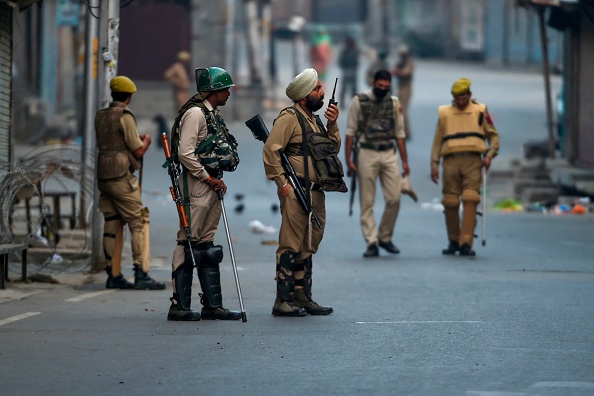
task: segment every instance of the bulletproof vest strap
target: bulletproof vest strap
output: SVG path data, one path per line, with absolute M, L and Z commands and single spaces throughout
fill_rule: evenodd
M 454 134 L 445 136 L 443 137 L 442 142 L 444 142 L 451 139 L 460 139 L 468 137 L 476 137 L 481 139 L 485 139 L 485 137 L 483 134 L 476 132 L 459 132 Z

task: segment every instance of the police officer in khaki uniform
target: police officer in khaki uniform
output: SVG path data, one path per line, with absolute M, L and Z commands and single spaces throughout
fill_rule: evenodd
M 141 160 L 151 143 L 150 135 L 138 133 L 135 119 L 128 107 L 133 94 L 137 90 L 133 81 L 126 76 L 117 76 L 110 81 L 111 96 L 113 100 L 108 108 L 97 111 L 95 119 L 95 126 L 98 149 L 97 170 L 98 187 L 100 191 L 99 207 L 105 218 L 103 241 L 104 252 L 106 258 L 107 288 L 132 289 L 147 289 L 160 290 L 165 289 L 165 284 L 154 280 L 148 276 L 149 257 L 147 257 L 148 247 L 145 232 L 146 215 L 143 211 L 140 185 L 133 171 L 141 168 Z M 127 223 L 130 230 L 134 273 L 134 284 L 127 281 L 121 273 L 119 266 L 111 266 L 116 252 L 116 235 L 121 234 L 123 225 Z
M 390 253 L 395 254 L 400 252 L 392 240 L 400 205 L 401 189 L 401 176 L 410 174 L 407 156 L 403 118 L 403 113 L 397 98 L 390 95 L 391 75 L 387 69 L 376 71 L 371 91 L 356 95 L 350 104 L 346 134 L 346 160 L 349 171 L 357 174 L 359 186 L 360 216 L 361 229 L 367 245 L 364 257 L 379 257 L 378 245 Z M 377 179 L 379 178 L 385 201 L 385 208 L 378 228 L 375 221 L 374 208 Z M 357 138 L 357 148 L 358 153 L 357 164 L 353 160 L 353 141 Z M 402 162 L 402 172 L 399 165 L 400 157 Z
M 414 63 L 411 58 L 408 46 L 404 45 L 399 48 L 399 59 L 395 65 L 394 69 L 392 70 L 392 74 L 397 77 L 398 85 L 397 96 L 402 109 L 403 109 L 404 123 L 404 128 L 407 140 L 412 138 L 408 116 L 409 105 L 412 94 L 412 84 L 414 69 Z
M 342 178 L 342 165 L 337 157 L 341 144 L 341 140 L 337 122 L 339 111 L 336 105 L 329 105 L 324 114 L 328 124 L 326 128 L 315 112 L 322 108 L 325 93 L 316 71 L 310 68 L 303 71 L 291 81 L 286 90 L 287 96 L 294 101 L 294 105 L 281 111 L 264 145 L 263 158 L 266 176 L 277 184 L 282 218 L 279 234 L 279 245 L 276 252 L 276 272 L 277 292 L 272 314 L 278 316 L 327 315 L 333 313 L 333 308 L 316 303 L 312 298 L 312 257 L 317 251 L 323 236 L 326 218 L 324 191 L 337 191 L 346 192 L 346 187 Z M 306 193 L 309 189 L 311 207 L 319 219 L 322 229 L 313 224 L 298 200 L 281 163 L 281 152 L 287 156 Z M 336 164 L 338 168 L 336 175 L 325 174 L 319 170 L 317 161 L 313 161 L 314 155 L 319 158 L 327 154 L 329 156 L 324 159 Z M 331 149 L 319 156 L 318 145 Z
M 475 256 L 476 252 L 472 249 L 476 218 L 477 207 L 480 202 L 480 189 L 482 181 L 482 168 L 489 169 L 492 159 L 497 155 L 499 148 L 499 135 L 487 110 L 487 106 L 474 100 L 470 89 L 471 81 L 465 77 L 455 81 L 451 89 L 453 100 L 450 105 L 439 106 L 438 117 L 431 153 L 431 178 L 437 185 L 439 178 L 438 167 L 443 157 L 442 173 L 443 181 L 442 192 L 443 196 L 442 203 L 445 209 L 445 218 L 449 244 L 441 253 L 453 256 L 457 251 L 462 256 Z M 463 217 L 460 225 L 459 212 L 460 200 L 463 204 Z M 485 141 L 489 142 L 488 150 Z
M 217 193 L 225 194 L 227 187 L 222 179 L 224 171 L 234 171 L 239 163 L 236 140 L 230 133 L 219 113 L 218 107 L 225 105 L 230 95 L 229 88 L 234 86 L 231 76 L 223 68 L 211 67 L 195 69 L 198 93 L 191 98 L 179 111 L 172 130 L 172 151 L 177 157 L 183 168 L 180 187 L 188 216 L 192 237 L 193 261 L 189 248 L 185 230 L 181 223 L 177 236 L 177 245 L 173 253 L 172 271 L 173 294 L 167 319 L 173 321 L 196 321 L 201 319 L 214 320 L 237 320 L 241 318 L 240 312 L 229 310 L 223 307 L 219 265 L 223 258 L 223 249 L 221 245 L 214 245 L 214 240 L 222 212 L 222 205 Z M 202 291 L 200 295 L 203 307 L 201 313 L 190 310 L 191 301 L 194 261 L 197 266 L 197 272 Z

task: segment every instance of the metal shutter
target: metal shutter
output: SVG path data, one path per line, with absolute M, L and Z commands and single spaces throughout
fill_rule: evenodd
M 0 160 L 8 162 L 12 161 L 11 154 L 11 123 L 12 101 L 12 41 L 13 11 L 12 7 L 1 1 L 0 6 Z M 0 180 L 4 175 L 0 173 Z M 0 172 L 4 171 L 0 167 Z

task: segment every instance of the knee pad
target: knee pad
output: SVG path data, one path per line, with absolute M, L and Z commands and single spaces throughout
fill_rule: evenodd
M 464 190 L 462 194 L 462 201 L 465 203 L 472 203 L 479 204 L 481 200 L 480 196 L 478 192 L 474 190 Z
M 196 267 L 200 266 L 201 260 L 201 255 L 200 251 L 196 248 L 195 244 L 192 244 L 192 251 L 194 258 L 194 260 L 192 260 L 192 255 L 190 249 L 187 244 L 184 247 L 184 263 L 183 261 L 182 267 L 183 267 L 190 270 L 191 271 L 195 264 Z
M 114 216 L 104 218 L 104 236 L 113 236 L 114 239 L 116 237 L 115 236 L 122 225 L 122 219 L 120 215 L 119 214 Z
M 201 256 L 201 260 L 200 267 L 218 267 L 219 263 L 223 260 L 223 249 L 221 245 L 217 245 L 209 248 L 205 250 L 200 251 Z
M 445 208 L 458 208 L 460 204 L 460 201 L 458 196 L 457 195 L 449 194 L 444 194 L 442 199 L 442 203 Z

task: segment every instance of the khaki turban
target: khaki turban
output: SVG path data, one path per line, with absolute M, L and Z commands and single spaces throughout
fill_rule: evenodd
M 295 77 L 289 84 L 286 89 L 286 94 L 292 101 L 296 102 L 308 96 L 315 87 L 318 81 L 318 75 L 315 69 L 312 68 L 308 68 Z
M 465 78 L 458 78 L 460 79 L 456 80 L 452 86 L 451 91 L 451 95 L 455 96 L 466 93 L 470 90 L 471 81 L 469 79 Z

